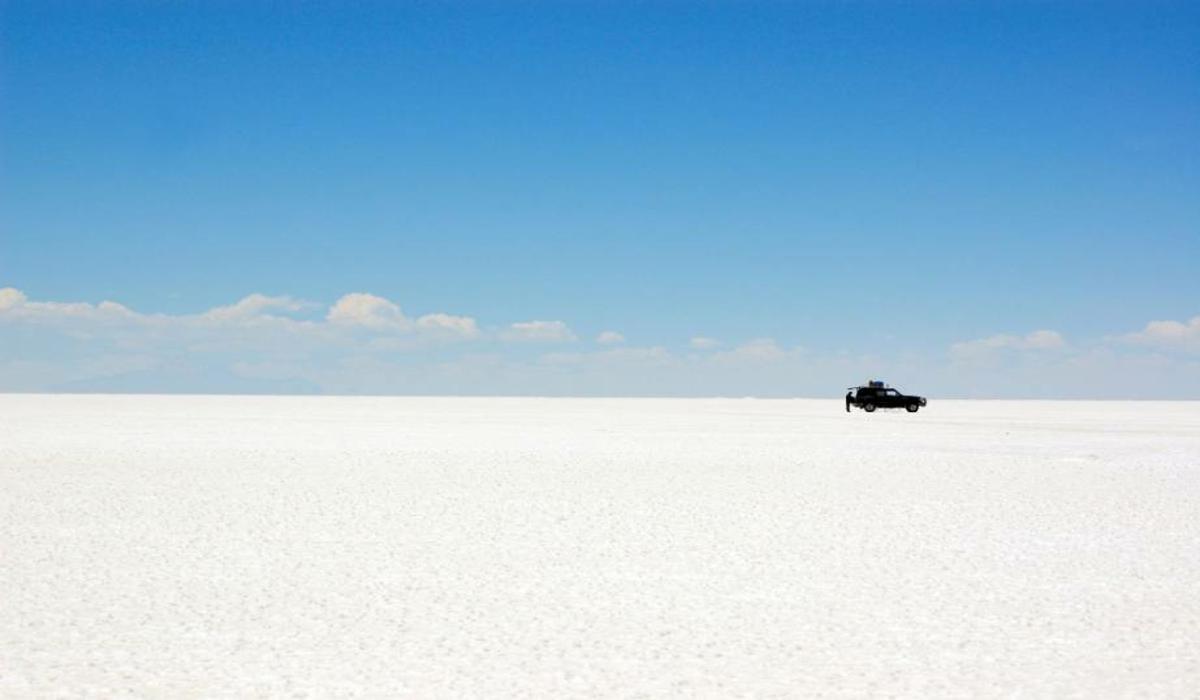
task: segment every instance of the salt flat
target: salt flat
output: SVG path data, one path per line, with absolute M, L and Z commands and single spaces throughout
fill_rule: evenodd
M 921 413 L 844 414 L 840 399 L 830 401 L 84 396 L 0 395 L 0 694 L 11 697 L 130 694 L 163 697 L 284 695 L 533 696 L 1110 696 L 1195 697 L 1200 675 L 1200 403 L 932 401 Z

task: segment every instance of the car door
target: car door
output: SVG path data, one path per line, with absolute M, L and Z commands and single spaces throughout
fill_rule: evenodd
M 878 405 L 881 407 L 890 408 L 900 407 L 901 403 L 901 398 L 899 392 L 894 389 L 887 389 L 880 392 Z

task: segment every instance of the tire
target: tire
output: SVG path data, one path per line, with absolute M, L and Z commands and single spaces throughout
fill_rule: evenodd
M 874 412 L 876 407 L 873 403 L 867 402 L 862 405 L 863 410 L 869 413 Z
M 919 405 L 915 403 L 909 403 L 906 408 L 908 412 L 913 413 L 917 412 L 919 408 Z

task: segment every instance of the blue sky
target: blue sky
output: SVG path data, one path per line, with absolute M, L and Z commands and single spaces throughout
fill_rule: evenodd
M 1200 9 L 1193 3 L 810 3 L 5 3 L 0 10 L 0 286 L 12 290 L 0 311 L 0 390 L 322 391 L 380 393 L 576 393 L 824 395 L 876 374 L 947 395 L 1196 396 L 1200 387 L 1200 160 Z M 358 292 L 400 307 L 396 317 L 383 302 L 360 303 L 359 325 L 335 339 L 286 342 L 271 334 L 326 333 L 338 301 Z M 273 299 L 221 330 L 198 318 L 254 294 Z M 454 339 L 420 330 L 419 318 L 438 313 L 472 321 L 474 330 Z M 513 325 L 535 321 L 566 330 L 517 341 Z M 118 323 L 95 306 L 107 299 L 137 314 Z

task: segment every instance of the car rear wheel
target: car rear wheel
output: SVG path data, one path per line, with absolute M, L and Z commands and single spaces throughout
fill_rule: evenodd
M 863 410 L 869 413 L 874 411 L 876 407 L 873 403 L 868 402 L 868 403 L 863 404 Z
M 915 403 L 911 403 L 906 406 L 908 412 L 913 413 L 917 412 L 919 408 L 919 405 Z

